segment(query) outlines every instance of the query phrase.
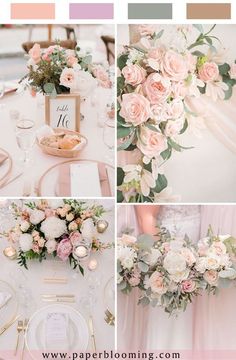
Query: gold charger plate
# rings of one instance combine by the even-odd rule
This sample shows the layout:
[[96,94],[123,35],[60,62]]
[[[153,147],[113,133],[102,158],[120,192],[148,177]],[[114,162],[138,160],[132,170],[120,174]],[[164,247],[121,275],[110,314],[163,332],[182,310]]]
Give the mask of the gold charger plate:
[[41,177],[38,184],[38,196],[42,197],[46,196],[67,197],[71,197],[70,188],[70,165],[78,163],[98,163],[98,168],[101,188],[102,196],[105,197],[112,197],[112,185],[110,186],[107,172],[106,167],[114,171],[114,167],[110,165],[105,163],[92,160],[84,159],[71,159],[54,165],[47,170]]

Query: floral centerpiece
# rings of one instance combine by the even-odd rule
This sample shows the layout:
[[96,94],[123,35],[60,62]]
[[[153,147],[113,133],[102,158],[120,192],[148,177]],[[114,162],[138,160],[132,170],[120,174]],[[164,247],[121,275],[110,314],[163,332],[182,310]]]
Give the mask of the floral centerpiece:
[[74,269],[78,267],[83,275],[83,271],[82,261],[89,255],[90,251],[101,251],[112,246],[112,243],[102,243],[97,237],[97,233],[95,225],[97,220],[101,217],[105,210],[102,206],[98,205],[88,206],[86,203],[75,200],[41,200],[33,202],[26,202],[24,208],[20,208],[13,204],[14,214],[17,221],[16,226],[3,234],[8,240],[19,248],[19,264],[27,268],[27,260],[37,259],[41,262],[49,256],[57,257],[64,262],[68,260]]
[[161,306],[165,311],[171,315],[185,310],[188,304],[203,290],[215,293],[220,287],[228,285],[236,278],[236,263],[233,262],[236,252],[236,240],[229,235],[221,236],[213,236],[210,232],[208,237],[199,241],[197,246],[192,245],[187,235],[183,238],[176,238],[170,235],[166,229],[161,229],[158,240],[149,235],[145,234],[135,237],[125,233],[118,239],[118,288],[124,293],[129,293],[134,287],[138,287],[141,291],[139,300],[139,304],[157,306]]
[[179,141],[179,137],[188,129],[190,123],[199,121],[198,115],[190,106],[190,100],[200,97],[204,94],[214,101],[227,100],[232,96],[232,90],[236,83],[236,63],[228,64],[222,58],[214,44],[219,40],[212,34],[215,25],[206,33],[201,25],[193,25],[200,32],[195,41],[189,44],[184,27],[181,27],[181,32],[184,39],[184,46],[178,46],[177,37],[175,42],[168,47],[162,39],[165,30],[156,33],[153,26],[140,26],[141,41],[135,45],[125,46],[123,52],[118,58],[119,75],[117,80],[118,94],[118,111],[117,120],[118,128],[117,133],[119,141],[118,150],[130,152],[139,152],[138,160],[118,168],[118,202],[158,202],[162,192],[167,190],[168,182],[162,170],[161,166],[172,156],[173,152],[180,152],[191,147],[182,146]]
[[48,47],[47,49],[41,49],[40,45],[36,43],[29,52],[29,57],[28,66],[29,72],[25,77],[33,92],[41,92],[46,95],[55,96],[59,94],[73,93],[74,92],[79,93],[82,98],[88,96],[97,84],[107,88],[111,87],[111,82],[108,71],[101,65],[92,62],[92,55],[86,51],[82,51],[78,46],[73,50],[65,49],[60,46],[60,44]]

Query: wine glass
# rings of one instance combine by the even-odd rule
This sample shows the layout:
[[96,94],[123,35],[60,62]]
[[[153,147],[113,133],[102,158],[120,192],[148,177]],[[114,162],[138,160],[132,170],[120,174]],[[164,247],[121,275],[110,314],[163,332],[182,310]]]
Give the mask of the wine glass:
[[36,139],[35,132],[35,124],[32,120],[24,118],[16,122],[16,137],[17,143],[20,149],[24,152],[24,156],[22,160],[25,166],[30,160],[29,153],[35,142],[35,137]]
[[103,130],[103,141],[104,143],[107,147],[109,151],[109,155],[106,155],[106,157],[109,163],[113,163],[114,158],[113,153],[115,145],[115,141],[114,137],[115,133],[115,124],[114,120],[110,119],[108,120],[106,120]]
[[[5,92],[5,81],[3,77],[1,75],[0,78],[0,101],[3,97]],[[0,109],[3,109],[4,108],[4,104],[1,104],[0,102]]]

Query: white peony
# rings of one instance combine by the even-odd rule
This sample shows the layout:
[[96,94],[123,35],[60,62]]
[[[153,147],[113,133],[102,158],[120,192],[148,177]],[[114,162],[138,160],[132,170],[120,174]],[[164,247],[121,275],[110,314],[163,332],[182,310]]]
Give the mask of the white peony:
[[66,222],[65,221],[53,216],[51,217],[49,217],[44,220],[41,225],[41,231],[46,235],[44,236],[48,239],[54,239],[58,238],[67,232]]
[[187,279],[189,275],[189,269],[187,269],[185,270],[180,272],[176,272],[175,274],[170,275],[170,279],[175,282],[178,283],[183,281]]
[[134,264],[134,260],[136,259],[137,255],[134,249],[128,247],[118,246],[117,253],[117,257],[121,264],[124,269],[126,269],[131,270]]
[[48,240],[46,243],[47,252],[50,254],[51,254],[56,250],[57,242],[56,243],[55,239],[50,239],[52,240]]
[[44,211],[36,209],[34,209],[31,213],[30,218],[30,222],[34,225],[36,225],[43,221],[45,219],[45,215]]
[[25,220],[26,221],[24,221],[20,224],[20,228],[22,232],[26,232],[29,228],[30,227],[30,223],[29,222]]
[[180,254],[173,251],[170,251],[166,256],[163,263],[163,267],[170,273],[168,274],[174,274],[182,272],[185,270],[186,270],[186,261],[183,255]]
[[20,247],[23,252],[26,252],[32,249],[33,239],[33,237],[29,234],[21,234],[19,239],[19,243]]
[[93,238],[96,234],[96,229],[93,222],[92,218],[89,218],[84,221],[83,222],[81,228],[81,233],[84,239],[89,239]]
[[151,266],[151,267],[156,265],[160,256],[162,255],[160,251],[158,249],[152,248],[150,253],[147,254],[145,258],[145,262],[149,265]]

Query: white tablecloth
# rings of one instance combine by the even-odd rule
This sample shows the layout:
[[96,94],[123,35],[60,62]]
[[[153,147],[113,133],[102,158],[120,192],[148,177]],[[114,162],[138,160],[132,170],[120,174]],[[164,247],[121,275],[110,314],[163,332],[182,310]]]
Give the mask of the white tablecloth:
[[[33,313],[37,310],[52,303],[42,301],[41,294],[74,294],[76,297],[76,304],[67,304],[72,306],[78,311],[88,320],[89,313],[82,300],[87,293],[89,284],[87,278],[71,269],[68,263],[64,263],[54,260],[46,260],[42,265],[36,261],[29,264],[29,271],[19,267],[16,261],[7,260],[1,252],[6,247],[7,241],[1,239],[0,246],[0,254],[1,272],[0,279],[8,282],[17,290],[19,296],[19,285],[22,271],[26,279],[26,285],[29,289],[32,297],[32,305],[28,307],[27,311],[21,304],[19,311],[23,318],[27,316],[27,312]],[[91,257],[96,258],[98,262],[98,269],[91,274],[99,279],[100,284],[97,288],[96,293],[97,301],[92,311],[94,322],[95,334],[97,346],[97,350],[114,349],[114,336],[115,330],[114,326],[110,326],[104,321],[106,306],[104,299],[104,288],[107,282],[114,274],[114,249],[109,249],[100,254],[91,255]],[[104,234],[99,234],[99,240],[106,242],[112,242],[114,239],[114,205],[113,200],[104,200],[98,204],[103,204],[108,211],[103,217],[109,222],[109,226]],[[4,333],[0,337],[0,358],[8,360],[11,359],[3,355],[8,351],[14,349],[16,342],[17,326],[17,322]],[[68,283],[64,285],[54,284],[45,284],[42,280],[46,277],[52,277],[53,275],[59,277],[67,277]],[[88,347],[88,351],[92,351],[91,340]],[[20,359],[20,350],[18,355]]]
[[[15,94],[4,97],[1,101],[5,105],[2,111],[0,108],[0,147],[9,152],[13,158],[14,162],[12,178],[23,171],[19,160],[23,155],[17,144],[14,131],[14,125],[10,117],[10,110],[18,110],[23,117],[34,120],[38,128],[43,125],[45,120],[44,107],[44,99],[42,95],[38,95],[35,99],[31,96],[27,90],[20,94]],[[106,103],[112,93],[112,89],[97,88],[96,101],[100,105],[92,106],[90,100],[82,104],[81,111],[85,117],[81,122],[80,132],[88,138],[88,145],[80,152],[80,159],[86,159],[107,162],[106,157],[109,151],[103,141],[103,128],[98,127],[98,108],[102,105],[105,110]],[[39,179],[47,169],[56,164],[69,159],[45,155],[35,143],[30,155],[34,162],[27,172],[27,181],[32,183],[32,190],[33,190]],[[0,196],[22,196],[25,179],[22,176],[0,190]],[[35,195],[32,191],[31,195]],[[115,134],[114,141],[115,143]]]

